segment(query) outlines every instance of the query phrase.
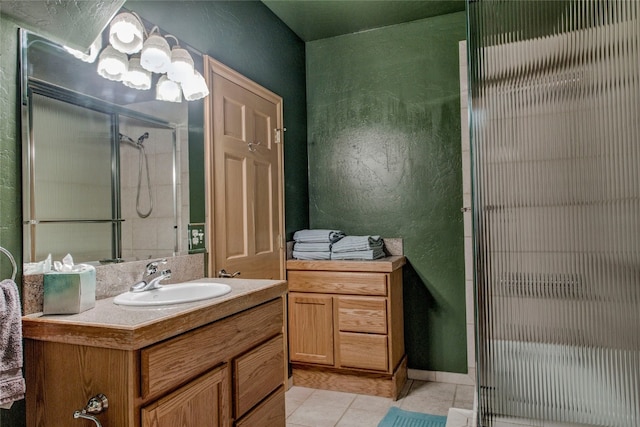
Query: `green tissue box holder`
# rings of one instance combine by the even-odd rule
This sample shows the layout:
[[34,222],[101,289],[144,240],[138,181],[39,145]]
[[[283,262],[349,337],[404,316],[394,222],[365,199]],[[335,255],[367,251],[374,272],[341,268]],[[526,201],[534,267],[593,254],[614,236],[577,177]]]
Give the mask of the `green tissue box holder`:
[[96,272],[94,267],[86,265],[79,269],[79,271],[65,272],[51,272],[44,274],[44,291],[43,314],[76,314],[95,307],[96,281]]

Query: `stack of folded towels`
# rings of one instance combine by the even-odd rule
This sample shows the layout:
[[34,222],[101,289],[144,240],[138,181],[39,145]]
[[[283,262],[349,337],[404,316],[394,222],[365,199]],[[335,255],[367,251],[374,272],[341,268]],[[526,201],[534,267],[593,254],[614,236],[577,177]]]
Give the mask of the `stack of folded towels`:
[[345,236],[344,232],[338,230],[318,229],[306,229],[294,232],[293,258],[302,260],[374,260],[382,258],[386,256],[384,252],[384,240],[379,236]]
[[383,239],[379,236],[345,236],[331,246],[331,260],[373,260],[385,257],[383,248],[384,244]]
[[345,235],[342,231],[336,230],[317,229],[309,230],[300,230],[294,233],[294,239],[295,243],[293,249],[293,257],[302,260],[327,260],[331,259],[331,248],[333,243],[342,239]]

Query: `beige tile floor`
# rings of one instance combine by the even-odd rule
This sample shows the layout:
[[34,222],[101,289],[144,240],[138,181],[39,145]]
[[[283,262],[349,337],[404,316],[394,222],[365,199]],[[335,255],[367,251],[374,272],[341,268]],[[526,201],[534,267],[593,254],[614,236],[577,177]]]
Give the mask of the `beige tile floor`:
[[459,385],[444,383],[408,380],[398,400],[394,401],[388,398],[379,397],[293,386],[286,394],[287,427],[376,427],[391,406],[397,406],[405,410],[446,416],[450,407],[473,409],[474,386]]

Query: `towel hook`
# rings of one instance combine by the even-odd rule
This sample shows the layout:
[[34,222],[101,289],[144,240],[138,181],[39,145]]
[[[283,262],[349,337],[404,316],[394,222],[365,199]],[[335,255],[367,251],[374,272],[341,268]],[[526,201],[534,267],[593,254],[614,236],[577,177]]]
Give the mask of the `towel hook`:
[[10,260],[13,268],[12,279],[14,282],[16,277],[17,271],[17,265],[15,260],[11,252],[4,248],[5,247],[0,246],[0,252],[3,252]]

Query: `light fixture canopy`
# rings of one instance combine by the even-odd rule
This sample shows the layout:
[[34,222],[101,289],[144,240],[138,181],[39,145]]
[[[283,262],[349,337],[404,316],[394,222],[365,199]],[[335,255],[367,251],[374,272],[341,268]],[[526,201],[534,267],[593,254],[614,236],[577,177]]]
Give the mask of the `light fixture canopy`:
[[185,81],[181,84],[184,97],[188,101],[192,101],[196,100],[201,99],[209,95],[209,91],[204,78],[197,70],[193,72],[193,76]]
[[102,36],[100,35],[94,41],[89,48],[88,52],[85,52],[78,50],[65,46],[63,46],[65,50],[78,59],[84,62],[91,63],[95,62],[96,59],[102,48]]
[[117,15],[111,22],[109,32],[109,42],[114,48],[120,52],[128,54],[133,54],[138,52],[143,48],[144,32],[144,28],[141,22],[133,13],[128,12],[124,12]]
[[121,81],[128,69],[128,64],[127,55],[116,50],[113,46],[109,45],[102,52],[99,56],[97,68],[99,75],[109,80],[117,81]]
[[191,56],[187,50],[177,45],[173,47],[171,54],[171,65],[167,71],[167,75],[171,80],[182,83],[192,77],[194,72],[194,62]]
[[160,77],[160,78],[156,86],[156,100],[166,101],[173,102],[182,102],[182,93],[180,85],[176,82],[171,80],[165,75]]
[[146,90],[150,89],[151,85],[151,73],[140,66],[140,57],[132,57],[129,61],[127,73],[123,77],[123,84],[128,87],[135,89],[142,90]]
[[143,68],[149,71],[157,73],[164,73],[169,69],[171,62],[171,53],[169,45],[165,38],[158,34],[154,34],[152,33],[143,44],[140,61]]

